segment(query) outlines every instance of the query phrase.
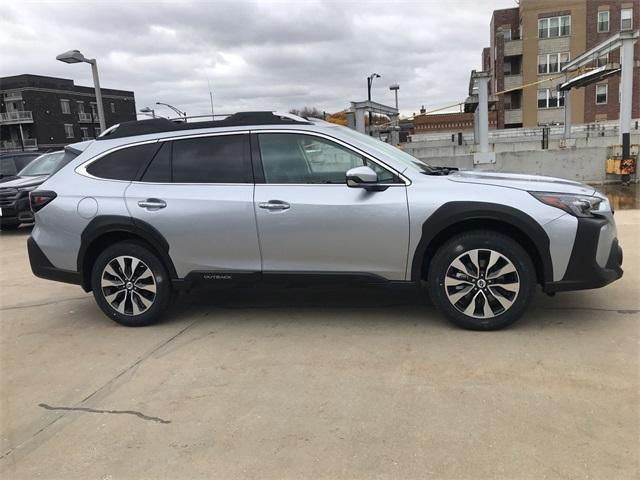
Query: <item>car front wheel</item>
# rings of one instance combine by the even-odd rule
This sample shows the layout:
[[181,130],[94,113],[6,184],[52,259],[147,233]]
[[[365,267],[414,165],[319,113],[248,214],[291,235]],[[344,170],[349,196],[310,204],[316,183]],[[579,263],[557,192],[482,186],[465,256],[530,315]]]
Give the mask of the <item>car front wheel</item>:
[[479,330],[495,330],[506,327],[520,318],[528,306],[535,291],[536,278],[534,266],[527,252],[513,239],[500,233],[488,231],[475,231],[455,236],[448,241],[435,253],[429,268],[428,279],[429,293],[436,307],[454,323],[466,329]]
[[165,267],[155,254],[143,244],[132,242],[120,242],[104,250],[95,261],[92,270],[91,281],[94,298],[104,313],[116,322],[126,326],[144,326],[156,323],[170,304],[171,296],[171,283]]

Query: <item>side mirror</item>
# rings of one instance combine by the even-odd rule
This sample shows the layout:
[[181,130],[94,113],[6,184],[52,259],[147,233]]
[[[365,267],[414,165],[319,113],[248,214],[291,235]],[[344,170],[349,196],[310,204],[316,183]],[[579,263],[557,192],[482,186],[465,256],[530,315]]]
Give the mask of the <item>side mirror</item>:
[[366,188],[375,187],[378,182],[377,174],[374,170],[367,166],[361,166],[348,170],[346,173],[346,182],[348,187],[355,188]]

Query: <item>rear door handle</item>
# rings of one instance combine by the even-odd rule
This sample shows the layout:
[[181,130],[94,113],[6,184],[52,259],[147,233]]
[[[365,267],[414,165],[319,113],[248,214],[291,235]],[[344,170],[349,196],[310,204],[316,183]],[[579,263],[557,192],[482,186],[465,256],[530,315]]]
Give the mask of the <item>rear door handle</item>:
[[142,208],[146,208],[150,210],[158,210],[166,207],[166,202],[160,199],[152,198],[150,198],[143,201],[138,201],[138,206]]
[[259,207],[263,209],[270,210],[286,210],[290,208],[290,205],[286,202],[278,200],[268,200],[270,201],[266,202],[259,203]]

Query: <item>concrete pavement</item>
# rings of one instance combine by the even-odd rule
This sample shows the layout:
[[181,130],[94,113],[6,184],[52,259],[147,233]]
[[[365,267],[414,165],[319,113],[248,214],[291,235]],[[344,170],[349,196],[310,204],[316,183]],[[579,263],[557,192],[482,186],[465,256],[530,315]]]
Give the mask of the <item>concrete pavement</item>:
[[625,276],[619,282],[600,290],[560,294],[552,299],[539,293],[529,314],[509,330],[492,333],[467,332],[448,325],[417,291],[397,288],[285,289],[250,288],[219,292],[201,292],[183,296],[162,324],[144,329],[127,329],[109,321],[79,287],[36,279],[29,270],[25,245],[28,229],[0,234],[0,477],[8,479],[132,479],[136,478],[201,479],[387,478],[506,479],[573,478],[632,479],[640,475],[640,345],[640,210],[616,212],[625,258]]

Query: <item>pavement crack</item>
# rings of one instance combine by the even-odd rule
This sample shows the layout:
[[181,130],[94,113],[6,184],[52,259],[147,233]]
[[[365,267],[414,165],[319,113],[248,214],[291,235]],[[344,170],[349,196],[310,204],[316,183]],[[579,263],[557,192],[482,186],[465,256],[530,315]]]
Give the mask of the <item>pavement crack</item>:
[[[79,407],[93,397],[112,386],[117,380],[135,368],[159,350],[163,348],[192,327],[199,321],[199,319],[192,322],[164,341],[157,345],[152,349],[144,354],[131,364],[83,399],[79,402],[77,407],[67,407],[64,409],[74,410],[86,407]],[[18,449],[24,446],[34,440],[49,428],[63,418],[67,413],[63,410],[56,418],[52,420],[37,431],[28,438],[19,444],[7,450],[0,456],[0,461],[10,456]]]
[[172,423],[171,421],[162,419],[162,418],[146,415],[138,411],[130,410],[115,410],[97,409],[85,407],[75,407],[55,406],[51,406],[41,402],[38,406],[47,410],[60,411],[58,410],[69,411],[79,411],[91,413],[110,414],[124,414],[133,415],[145,420],[166,424]]

